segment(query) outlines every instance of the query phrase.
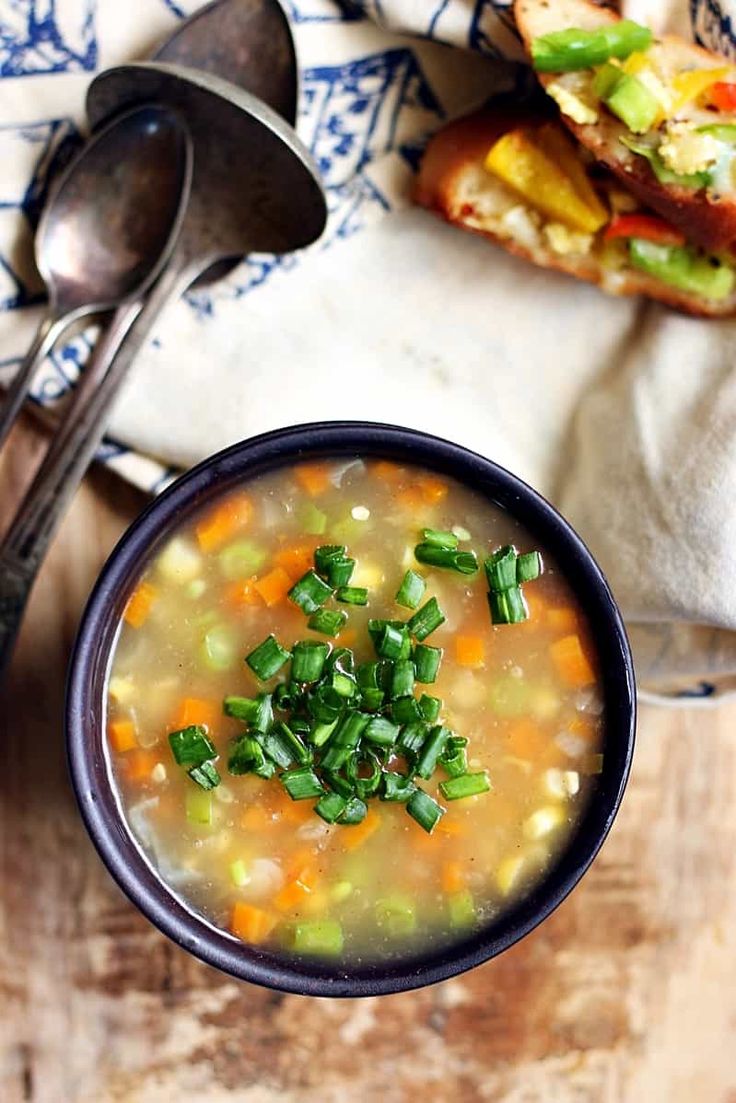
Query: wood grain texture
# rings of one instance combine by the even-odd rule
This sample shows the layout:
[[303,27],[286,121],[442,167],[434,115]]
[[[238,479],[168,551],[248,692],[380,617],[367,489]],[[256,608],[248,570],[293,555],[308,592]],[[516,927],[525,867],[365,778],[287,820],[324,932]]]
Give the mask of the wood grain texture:
[[[612,836],[585,881],[547,923],[513,950],[472,974],[425,991],[377,1000],[339,1002],[283,996],[237,983],[196,962],[157,933],[123,898],[98,860],[76,814],[66,776],[61,727],[63,672],[82,603],[100,565],[143,499],[110,476],[97,473],[82,488],[38,583],[0,705],[0,1086],[2,1103],[189,1103],[334,1103],[378,1097],[386,1103],[459,1103],[736,1103],[736,711],[732,704],[717,711],[644,709],[632,781]],[[0,466],[0,522],[7,519],[39,446],[38,433],[23,425]]]

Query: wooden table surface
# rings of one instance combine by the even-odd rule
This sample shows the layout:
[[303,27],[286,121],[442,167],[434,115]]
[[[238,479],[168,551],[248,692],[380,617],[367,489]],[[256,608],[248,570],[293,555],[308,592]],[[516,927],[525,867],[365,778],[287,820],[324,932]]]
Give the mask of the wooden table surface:
[[[5,1103],[171,1103],[359,1102],[374,1094],[386,1103],[503,1101],[530,1103],[736,1103],[736,705],[713,711],[643,708],[632,781],[612,835],[586,879],[549,921],[515,948],[473,973],[428,990],[375,1000],[339,1002],[275,994],[234,981],[197,962],[157,933],[121,895],[93,851],[75,809],[65,770],[61,722],[64,671],[80,610],[92,581],[118,535],[144,503],[142,497],[105,472],[94,472],[80,491],[34,592],[9,680],[0,696],[0,1099]],[[22,425],[0,465],[0,522],[7,519],[42,444],[36,429]]]

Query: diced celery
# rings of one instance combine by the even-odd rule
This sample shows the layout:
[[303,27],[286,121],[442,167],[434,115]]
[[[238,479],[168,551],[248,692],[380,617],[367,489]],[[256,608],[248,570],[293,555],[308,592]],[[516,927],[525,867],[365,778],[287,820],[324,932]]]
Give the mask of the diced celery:
[[461,928],[473,925],[476,918],[476,910],[472,894],[467,889],[450,895],[447,900],[451,926],[455,928]]
[[343,946],[343,933],[341,925],[335,920],[328,918],[298,923],[294,932],[293,948],[297,953],[327,955],[336,955],[342,952]]
[[235,665],[238,655],[235,634],[227,625],[218,625],[208,630],[204,638],[202,649],[204,663],[211,671],[224,671],[232,669]]
[[243,539],[229,545],[218,554],[218,564],[223,575],[230,580],[237,580],[251,577],[259,571],[266,561],[267,557],[267,552],[262,546],[251,540]]
[[[331,526],[330,531],[331,537],[349,545],[361,536],[368,530],[366,522],[357,521],[348,515]],[[361,567],[359,562],[355,572],[357,573]]]
[[237,859],[230,864],[230,876],[233,883],[236,887],[242,887],[246,885],[250,882],[250,875],[246,863],[241,859]]
[[342,903],[352,895],[353,891],[353,885],[348,881],[341,881],[334,885],[330,892],[330,899],[335,903]]
[[400,936],[412,933],[416,928],[416,916],[414,906],[410,900],[405,897],[396,894],[378,901],[375,906],[376,918],[379,925],[386,928],[392,936]]
[[498,715],[506,717],[513,717],[529,711],[531,693],[529,684],[522,678],[506,675],[496,680],[491,686],[490,699],[490,704],[492,708]]
[[188,583],[185,591],[188,598],[195,601],[202,597],[207,588],[207,584],[205,580],[201,578],[197,578]]
[[213,821],[213,804],[212,791],[193,787],[186,792],[186,817],[189,823],[210,826]]
[[321,511],[311,502],[307,502],[302,507],[300,513],[300,522],[303,533],[314,535],[321,535],[325,533],[327,526],[327,516]]

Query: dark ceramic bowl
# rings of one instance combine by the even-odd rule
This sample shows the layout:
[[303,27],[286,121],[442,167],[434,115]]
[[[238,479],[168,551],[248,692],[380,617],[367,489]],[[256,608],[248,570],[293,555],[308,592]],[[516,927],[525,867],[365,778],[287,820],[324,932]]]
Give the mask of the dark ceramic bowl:
[[[347,422],[289,428],[262,435],[219,453],[182,477],[148,507],[121,540],[105,567],[86,608],[71,663],[66,714],[68,751],[72,780],[85,824],[106,866],[126,894],[163,933],[206,962],[247,981],[301,994],[351,997],[392,993],[437,982],[483,963],[515,943],[549,915],[577,884],[606,837],[622,797],[632,758],[635,722],[635,691],[631,655],[621,618],[605,579],[580,538],[543,498],[506,470],[454,444],[417,432],[391,426]],[[383,457],[416,464],[456,478],[518,518],[573,581],[578,598],[591,622],[600,657],[606,722],[604,767],[595,796],[563,855],[532,892],[494,923],[448,947],[396,961],[343,966],[338,962],[297,960],[245,945],[188,909],[157,875],[130,833],[115,795],[105,750],[105,683],[109,660],[125,602],[145,562],[191,513],[233,486],[264,471],[307,458],[347,455]]]

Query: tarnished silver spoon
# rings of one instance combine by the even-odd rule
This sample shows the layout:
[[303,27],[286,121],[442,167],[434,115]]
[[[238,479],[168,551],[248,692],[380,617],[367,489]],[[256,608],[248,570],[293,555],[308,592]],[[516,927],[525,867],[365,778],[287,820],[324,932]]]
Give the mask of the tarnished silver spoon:
[[48,307],[32,344],[12,382],[0,410],[0,447],[5,439],[27,395],[35,371],[68,327],[82,317],[109,312],[125,302],[140,298],[159,275],[169,257],[181,217],[183,191],[188,190],[192,155],[187,130],[169,107],[141,106],[113,120],[91,140],[56,182],[38,226],[35,244],[37,266],[48,288]]

